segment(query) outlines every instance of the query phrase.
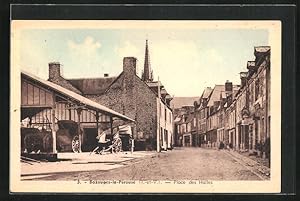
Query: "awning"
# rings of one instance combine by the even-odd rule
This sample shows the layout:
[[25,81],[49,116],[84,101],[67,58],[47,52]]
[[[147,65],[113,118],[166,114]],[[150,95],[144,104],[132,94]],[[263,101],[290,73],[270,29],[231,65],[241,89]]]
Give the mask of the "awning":
[[136,121],[132,119],[115,111],[104,106],[91,100],[76,93],[58,85],[49,81],[44,80],[40,78],[22,70],[21,75],[26,77],[45,86],[45,87],[54,91],[57,93],[73,100],[73,101],[83,105],[88,109],[91,109],[108,115],[109,116],[116,117],[122,120],[125,120],[133,122]]

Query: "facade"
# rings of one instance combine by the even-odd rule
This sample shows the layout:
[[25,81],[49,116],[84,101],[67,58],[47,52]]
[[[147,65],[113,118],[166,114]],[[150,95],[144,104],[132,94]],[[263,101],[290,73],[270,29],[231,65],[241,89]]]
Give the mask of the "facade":
[[226,120],[225,122],[226,112],[226,108],[228,107],[228,103],[233,95],[237,90],[239,87],[239,85],[233,85],[232,82],[226,81],[227,82],[223,85],[216,85],[211,92],[208,102],[207,107],[207,122],[206,137],[207,145],[213,147],[218,147],[221,142],[223,143],[226,141],[228,141],[225,128]]
[[[225,134],[226,140],[224,141],[228,142],[228,146],[231,148],[232,148],[236,147],[236,101],[234,100],[230,100],[227,102],[228,106],[225,110]],[[233,97],[232,95],[231,98]]]
[[196,105],[198,106],[197,108],[195,113],[196,113],[197,124],[197,128],[198,142],[196,146],[206,146],[207,144],[207,134],[206,136],[207,130],[207,122],[208,112],[208,108],[207,104],[208,104],[209,97],[212,91],[212,88],[208,87],[203,91],[203,92],[199,100],[199,104]]
[[249,104],[249,116],[246,116],[246,122],[249,127],[248,135],[249,141],[248,149],[252,152],[256,152],[264,156],[269,158],[270,150],[270,123],[271,119],[270,114],[270,47],[266,46],[262,46],[260,47],[255,47],[254,49],[255,61],[251,61],[247,62],[248,73],[247,76],[247,83]]
[[247,151],[261,155],[265,157],[269,157],[270,149],[270,73],[270,47],[266,46],[254,47],[255,61],[247,61],[247,72],[241,72],[241,87],[236,96],[234,104],[235,108],[235,120],[236,128],[235,143],[233,146],[236,150]]
[[[270,114],[270,46],[260,46],[254,48],[255,61],[247,61],[247,72],[240,72],[240,77],[241,81],[240,85],[234,85],[228,81],[223,85],[215,85],[214,89],[208,88],[204,90],[199,100],[194,102],[194,111],[185,114],[187,121],[180,119],[176,122],[177,126],[178,136],[185,136],[185,142],[190,142],[189,136],[192,141],[191,146],[216,147],[220,147],[220,144],[224,144],[224,146],[238,151],[254,153],[264,157],[270,157],[270,123],[271,119]],[[196,124],[191,123],[195,119]]]
[[196,119],[194,113],[194,106],[183,106],[182,108],[178,108],[174,110],[175,119],[174,121],[174,125],[175,141],[176,141],[175,145],[177,146],[181,146],[188,147],[193,146],[193,136],[195,132],[196,124]]
[[81,94],[87,98],[103,105],[109,108],[127,116],[135,120],[136,124],[132,125],[132,131],[135,142],[135,150],[164,150],[171,149],[173,144],[173,114],[169,104],[172,99],[160,81],[153,81],[153,75],[150,66],[148,47],[148,43],[146,40],[145,59],[145,64],[142,79],[137,76],[136,67],[136,58],[132,57],[125,57],[123,60],[123,71],[116,77],[109,77],[108,73],[101,78],[73,79],[66,79],[62,77],[60,73],[59,64],[49,65],[49,81],[56,83],[64,87],[67,87],[77,93]]

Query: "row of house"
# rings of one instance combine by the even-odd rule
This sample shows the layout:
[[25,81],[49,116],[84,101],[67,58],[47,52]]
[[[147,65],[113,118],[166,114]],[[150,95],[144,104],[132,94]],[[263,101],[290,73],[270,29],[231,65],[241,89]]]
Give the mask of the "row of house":
[[[127,57],[123,58],[123,71],[117,76],[110,76],[105,72],[104,77],[92,78],[69,79],[64,77],[61,72],[61,65],[58,61],[49,63],[49,76],[48,81],[67,90],[77,94],[96,103],[100,104],[118,113],[127,117],[135,122],[130,124],[134,141],[135,150],[166,150],[172,148],[173,138],[173,114],[169,103],[172,99],[161,82],[153,80],[153,74],[151,70],[148,45],[148,41],[146,41],[144,70],[140,78],[136,69],[137,58],[133,57]],[[92,140],[96,141],[96,136],[99,131],[95,128],[96,124],[95,115],[91,115],[89,111],[84,110],[78,118],[74,111],[69,112],[64,102],[56,103],[56,113],[53,119],[47,118],[50,122],[57,120],[71,119],[76,121],[79,119],[84,131],[84,135]],[[39,125],[46,115],[51,113],[51,107],[29,116],[32,124]],[[112,122],[104,115],[97,119],[102,124],[98,127],[105,129]]]
[[247,151],[258,154],[265,157],[269,157],[270,151],[270,123],[271,119],[270,112],[270,46],[259,46],[254,48],[255,61],[247,61],[247,71],[240,73],[241,84],[235,86],[232,82],[226,81],[225,85],[215,85],[214,88],[207,87],[202,94],[199,101],[195,101],[194,105],[178,109],[174,111],[175,142],[177,146],[192,146],[219,147],[221,143],[226,147],[241,151]]

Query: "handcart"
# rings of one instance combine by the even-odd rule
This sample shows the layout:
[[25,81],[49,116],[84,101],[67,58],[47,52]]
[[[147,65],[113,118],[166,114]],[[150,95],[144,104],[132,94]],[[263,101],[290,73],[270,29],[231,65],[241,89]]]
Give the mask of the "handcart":
[[106,153],[118,153],[122,151],[122,141],[120,137],[119,136],[119,131],[116,132],[113,136],[113,140],[111,141],[110,139],[106,139],[107,132],[104,131],[99,135],[95,138],[98,139],[98,145],[91,153],[90,151],[90,155],[94,153],[96,153],[102,155]]

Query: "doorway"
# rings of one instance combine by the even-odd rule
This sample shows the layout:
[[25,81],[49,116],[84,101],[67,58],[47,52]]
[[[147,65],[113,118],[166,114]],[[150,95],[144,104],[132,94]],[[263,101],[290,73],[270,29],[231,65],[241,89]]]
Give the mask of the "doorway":
[[84,128],[83,141],[82,147],[82,151],[86,151],[87,152],[92,151],[97,145],[98,147],[98,140],[96,139],[97,135],[97,129],[95,128]]

